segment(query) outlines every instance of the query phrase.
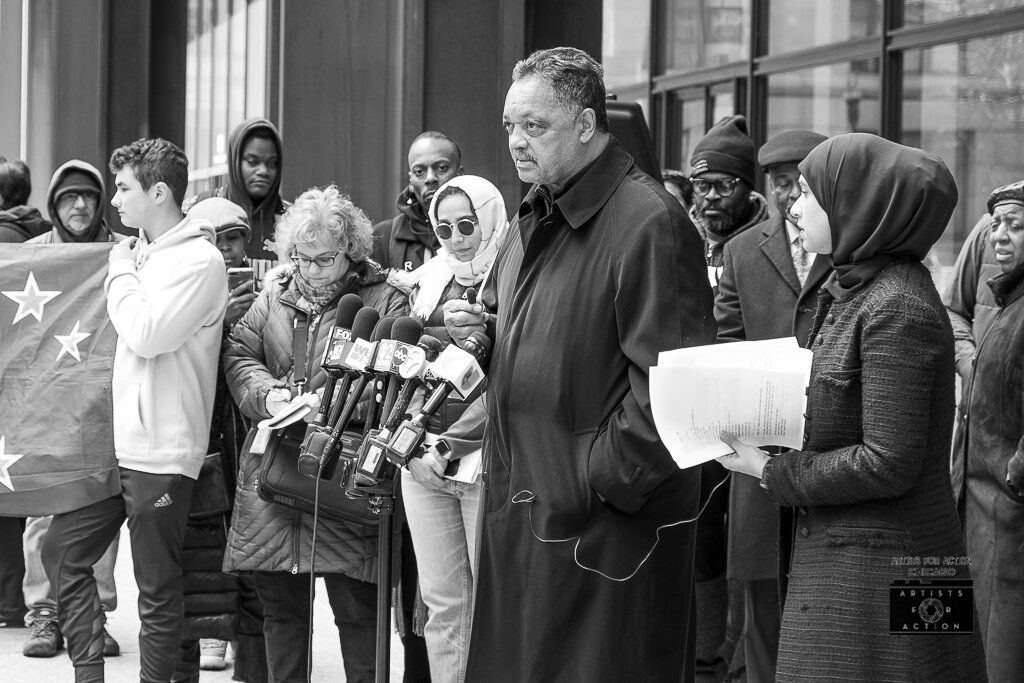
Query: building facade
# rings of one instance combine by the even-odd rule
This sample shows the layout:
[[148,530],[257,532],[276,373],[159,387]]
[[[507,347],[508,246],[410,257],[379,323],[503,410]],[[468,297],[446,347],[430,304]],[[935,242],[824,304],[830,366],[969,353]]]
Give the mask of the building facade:
[[224,180],[228,133],[241,119],[261,115],[275,122],[285,142],[282,190],[288,199],[310,186],[337,183],[376,221],[394,214],[394,198],[407,182],[405,154],[410,140],[423,129],[443,130],[461,144],[466,170],[494,179],[513,208],[523,191],[509,158],[499,117],[513,64],[534,49],[572,44],[602,58],[609,88],[619,99],[639,102],[647,116],[662,166],[686,170],[693,145],[716,120],[733,112],[747,115],[757,144],[785,129],[809,128],[828,135],[863,130],[938,153],[954,172],[961,198],[954,218],[934,253],[947,269],[994,187],[1024,177],[1024,11],[1021,0],[449,0],[0,0],[0,155],[26,157],[33,169],[39,198],[51,170],[72,155],[103,166],[111,148],[143,135],[161,135],[182,145],[192,161],[192,189],[201,190]]

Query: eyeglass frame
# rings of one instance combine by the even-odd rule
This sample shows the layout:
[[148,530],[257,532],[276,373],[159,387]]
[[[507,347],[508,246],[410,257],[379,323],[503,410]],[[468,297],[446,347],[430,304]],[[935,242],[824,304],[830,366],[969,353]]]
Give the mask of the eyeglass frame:
[[[479,220],[475,218],[462,218],[455,222],[454,227],[451,223],[445,222],[440,222],[435,225],[434,230],[439,238],[445,240],[451,239],[454,234],[453,227],[457,229],[460,234],[467,237],[472,236],[479,224]],[[460,226],[465,222],[470,223],[473,227],[468,233]]]
[[[336,260],[341,253],[341,248],[330,256],[321,256],[311,259],[306,257],[300,256],[294,251],[288,256],[296,267],[306,269],[315,263],[321,269],[329,268],[334,265]],[[321,260],[327,260],[327,263],[321,263]]]
[[67,202],[70,197],[74,199],[66,204],[73,207],[81,198],[88,205],[98,205],[100,200],[99,193],[94,191],[88,190],[76,191],[70,190],[60,194],[56,201],[56,205],[59,206]]
[[[736,187],[740,182],[740,178],[722,178],[715,180],[710,180],[692,177],[690,179],[693,192],[698,195],[705,196],[714,188],[718,195],[723,198],[731,196],[735,191]],[[707,188],[703,191],[698,190],[699,184],[707,184]]]

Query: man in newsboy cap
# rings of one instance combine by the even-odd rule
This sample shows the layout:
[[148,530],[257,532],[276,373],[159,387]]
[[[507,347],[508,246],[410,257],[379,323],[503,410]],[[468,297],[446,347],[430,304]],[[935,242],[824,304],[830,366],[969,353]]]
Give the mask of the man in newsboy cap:
[[[749,341],[794,336],[804,346],[809,333],[817,291],[830,269],[827,256],[815,259],[802,248],[798,229],[789,219],[789,210],[799,195],[799,162],[826,137],[804,129],[783,132],[769,139],[758,152],[758,162],[768,176],[769,195],[774,209],[771,217],[734,238],[724,248],[723,269],[715,304],[718,342]],[[748,682],[774,681],[780,624],[778,556],[779,520],[775,505],[754,479],[739,476],[732,481],[729,496],[728,579],[743,584],[746,624],[743,634]]]

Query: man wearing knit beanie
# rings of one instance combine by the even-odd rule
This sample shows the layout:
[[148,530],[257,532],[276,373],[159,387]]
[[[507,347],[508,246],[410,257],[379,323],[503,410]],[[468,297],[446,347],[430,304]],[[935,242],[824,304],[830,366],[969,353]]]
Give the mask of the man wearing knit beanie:
[[[723,118],[714,125],[696,145],[691,159],[692,205],[688,213],[704,240],[708,279],[716,295],[722,272],[724,247],[729,240],[768,217],[767,203],[764,197],[752,190],[756,173],[755,145],[747,133],[746,117],[736,115]],[[726,519],[729,495],[728,472],[714,460],[701,465],[702,500],[711,495],[696,527],[697,538],[694,568],[698,642],[696,651],[698,672],[709,673],[731,660],[735,640],[726,638],[727,587],[726,582]]]
[[693,185],[693,205],[689,213],[704,239],[711,286],[716,288],[721,274],[722,252],[726,241],[768,217],[767,204],[763,196],[753,191],[756,170],[755,147],[747,132],[747,123],[744,116],[736,115],[723,118],[714,125],[696,145],[691,160],[691,178]]
[[65,163],[54,172],[48,188],[46,202],[48,211],[53,227],[48,241],[60,243],[114,241],[114,235],[105,224],[100,206],[104,192],[102,177],[94,165],[75,159]]

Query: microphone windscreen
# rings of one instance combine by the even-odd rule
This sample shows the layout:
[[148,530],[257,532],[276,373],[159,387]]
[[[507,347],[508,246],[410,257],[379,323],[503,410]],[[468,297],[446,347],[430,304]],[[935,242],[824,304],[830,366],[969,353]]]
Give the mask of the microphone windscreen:
[[464,349],[475,356],[478,361],[483,361],[490,351],[491,345],[491,339],[481,332],[475,330],[466,341],[471,343],[465,343]]
[[341,298],[338,304],[336,314],[335,326],[341,328],[351,330],[356,316],[363,306],[363,300],[356,294],[352,293],[348,293]]
[[473,287],[469,287],[465,293],[466,299],[469,304],[477,304],[477,290]]
[[417,345],[424,349],[428,361],[433,362],[444,349],[445,344],[435,337],[428,335],[422,335],[417,343]]
[[370,341],[378,341],[391,338],[392,329],[397,316],[389,315],[380,319],[375,327],[374,327]]
[[408,316],[404,316],[398,318],[395,322],[392,331],[392,338],[400,342],[411,345],[415,345],[419,339],[423,331],[423,325],[416,319]]
[[369,306],[365,306],[359,310],[355,317],[351,330],[351,335],[353,339],[361,339],[369,341],[373,333],[374,329],[380,318],[379,312],[375,309]]

